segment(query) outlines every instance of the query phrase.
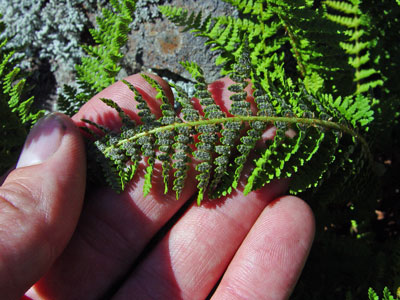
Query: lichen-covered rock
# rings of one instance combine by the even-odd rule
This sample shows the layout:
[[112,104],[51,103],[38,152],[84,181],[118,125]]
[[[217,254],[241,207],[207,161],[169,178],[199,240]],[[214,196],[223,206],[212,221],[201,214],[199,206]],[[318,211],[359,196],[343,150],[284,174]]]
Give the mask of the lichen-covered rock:
[[[37,101],[51,110],[58,93],[64,84],[75,85],[74,66],[84,54],[80,45],[91,41],[87,28],[95,26],[96,16],[100,15],[102,7],[109,5],[107,0],[0,0],[0,11],[3,15],[3,20],[7,27],[5,34],[14,38],[8,45],[22,49],[19,56],[23,58],[21,66],[34,74],[33,79],[33,85],[40,85],[40,89],[34,90]],[[180,64],[181,61],[194,61],[203,67],[207,81],[213,81],[219,77],[219,69],[215,67],[214,62],[217,53],[210,51],[209,47],[204,46],[204,38],[195,37],[189,32],[181,32],[182,28],[177,27],[164,17],[158,10],[158,5],[171,5],[183,7],[191,11],[203,11],[204,15],[213,15],[232,14],[234,10],[230,5],[220,0],[207,0],[203,1],[189,0],[138,0],[129,38],[125,51],[125,57],[121,63],[123,68],[118,76],[121,78],[133,73],[141,71],[151,71],[175,81],[188,82],[191,78]]]
[[35,1],[27,0],[0,0],[0,11],[3,15],[3,20],[6,25],[5,35],[12,37],[7,46],[12,47],[21,48],[25,57],[22,63],[23,67],[31,68],[33,64],[39,63],[38,60],[47,60],[51,62],[51,71],[56,71],[59,64],[67,65],[68,69],[72,70],[74,65],[84,53],[80,46],[82,34],[87,27],[92,26],[87,18],[87,14],[95,10],[100,2],[96,0],[39,0]]

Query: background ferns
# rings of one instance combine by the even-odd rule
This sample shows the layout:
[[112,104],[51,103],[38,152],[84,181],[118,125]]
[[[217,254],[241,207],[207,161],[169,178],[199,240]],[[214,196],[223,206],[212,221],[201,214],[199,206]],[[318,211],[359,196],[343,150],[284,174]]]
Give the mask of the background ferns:
[[125,0],[121,1],[115,0],[110,1],[112,9],[102,8],[102,16],[96,19],[98,28],[89,30],[96,45],[86,45],[82,47],[88,55],[81,58],[81,63],[75,66],[77,77],[78,89],[68,85],[64,86],[64,93],[59,95],[58,104],[58,109],[63,112],[71,116],[79,110],[79,108],[98,92],[115,82],[115,79],[120,69],[119,62],[123,56],[120,50],[127,42],[127,35],[129,31],[129,25],[133,20],[132,15],[135,8],[135,0]]
[[[33,103],[33,97],[25,98],[25,86],[26,80],[20,74],[21,70],[15,66],[17,62],[15,61],[14,56],[15,51],[9,50],[3,50],[8,41],[7,37],[0,41],[0,127],[0,174],[2,174],[17,160],[20,147],[24,142],[30,127],[34,122],[43,115],[44,111],[34,111],[31,107]],[[4,31],[4,24],[0,22],[0,33]]]

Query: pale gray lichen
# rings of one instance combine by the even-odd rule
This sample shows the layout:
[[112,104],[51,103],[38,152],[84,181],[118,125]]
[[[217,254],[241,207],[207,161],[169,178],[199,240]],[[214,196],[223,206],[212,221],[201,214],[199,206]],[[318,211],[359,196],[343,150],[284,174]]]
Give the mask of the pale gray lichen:
[[3,16],[3,21],[6,25],[5,31],[3,32],[2,37],[7,36],[13,38],[5,45],[10,48],[25,48],[25,52],[29,58],[33,56],[33,49],[32,44],[35,38],[35,32],[40,26],[41,21],[39,17],[42,6],[44,2],[43,0],[33,1],[19,0],[0,0],[0,11]]
[[55,69],[57,64],[63,63],[72,64],[83,55],[83,51],[79,45],[79,41],[81,33],[87,23],[87,19],[82,10],[79,10],[77,6],[82,1],[60,0],[50,0],[41,11],[41,20],[45,21],[41,25],[40,29],[35,32],[34,46],[38,48],[44,45],[47,47],[42,47],[39,53],[39,58],[54,60],[54,64],[52,64],[53,70]]
[[3,15],[3,21],[6,25],[5,35],[13,37],[7,46],[21,49],[21,54],[24,58],[21,64],[23,68],[32,68],[32,62],[38,59],[43,59],[51,61],[52,71],[56,71],[58,64],[63,64],[63,68],[72,70],[74,65],[82,55],[83,51],[79,45],[82,43],[81,38],[84,27],[90,25],[87,13],[96,11],[99,4],[100,0],[38,0],[34,1],[28,0],[0,0],[0,11]]
[[162,14],[160,13],[157,6],[165,3],[169,1],[161,0],[138,0],[136,3],[136,9],[134,13],[134,20],[131,25],[132,30],[133,29],[138,29],[139,24],[141,24],[147,22],[151,22],[151,21],[161,17]]

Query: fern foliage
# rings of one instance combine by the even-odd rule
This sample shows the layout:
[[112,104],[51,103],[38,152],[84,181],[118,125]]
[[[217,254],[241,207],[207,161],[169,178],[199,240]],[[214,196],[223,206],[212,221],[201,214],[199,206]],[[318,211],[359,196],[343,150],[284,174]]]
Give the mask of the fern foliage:
[[[160,161],[162,165],[162,176],[166,193],[171,189],[179,196],[183,188],[189,164],[194,158],[197,162],[196,166],[198,187],[198,205],[206,193],[212,198],[227,195],[238,187],[238,182],[245,164],[249,162],[250,152],[255,158],[255,163],[244,190],[245,194],[258,188],[275,179],[293,177],[292,192],[296,193],[318,185],[326,176],[329,167],[335,160],[335,152],[339,146],[340,132],[364,146],[364,141],[352,128],[332,121],[326,115],[326,120],[316,119],[313,114],[307,115],[305,110],[307,94],[297,93],[304,98],[303,109],[296,112],[282,99],[271,100],[258,82],[254,85],[259,87],[255,92],[258,111],[254,114],[250,109],[250,103],[246,100],[247,94],[244,90],[248,83],[245,79],[252,66],[244,60],[237,64],[231,78],[237,82],[228,88],[235,93],[231,96],[232,106],[228,113],[223,111],[209,92],[200,67],[193,62],[184,64],[196,82],[196,97],[199,101],[201,108],[195,108],[182,89],[176,94],[177,102],[182,103],[182,114],[174,110],[158,84],[148,76],[142,75],[158,92],[161,103],[162,117],[156,117],[150,110],[135,87],[126,82],[138,103],[140,123],[136,125],[111,99],[102,99],[103,102],[117,110],[124,124],[119,134],[101,128],[105,136],[97,140],[92,155],[102,167],[106,180],[116,191],[121,192],[132,177],[143,156],[146,163],[144,191],[145,196],[151,191],[155,161]],[[272,140],[262,141],[262,135],[270,126],[275,126],[276,132]],[[265,144],[260,148],[255,147],[259,141]],[[173,172],[173,181],[168,177]],[[91,125],[95,125],[90,121],[86,120]],[[344,160],[338,160],[341,165]]]
[[[13,57],[16,51],[3,50],[8,41],[7,37],[0,41],[0,131],[0,173],[4,173],[13,163],[15,163],[19,153],[19,150],[25,139],[30,126],[38,120],[44,113],[44,111],[35,111],[32,109],[33,97],[25,98],[25,91],[26,79],[22,77],[20,68],[16,67],[16,61]],[[5,25],[0,22],[0,32],[4,31]]]
[[111,9],[102,8],[102,17],[97,17],[97,28],[89,29],[95,45],[84,45],[83,48],[88,55],[83,57],[81,63],[75,66],[77,78],[78,87],[74,87],[66,85],[64,88],[64,93],[59,95],[58,104],[58,109],[71,116],[78,111],[80,107],[98,92],[115,82],[117,74],[120,70],[119,61],[124,57],[121,48],[127,43],[127,36],[130,30],[129,26],[133,20],[133,13],[135,9],[135,0],[125,0],[121,1],[115,0],[110,0]]
[[[125,173],[126,165],[137,165],[139,157],[144,156],[147,160],[145,194],[151,190],[152,172],[156,159],[162,162],[162,176],[166,193],[170,187],[170,172],[174,173],[172,188],[179,198],[189,163],[195,158],[200,204],[206,191],[211,198],[227,195],[237,188],[245,164],[251,164],[251,171],[244,189],[245,195],[278,178],[291,178],[291,193],[297,193],[318,187],[334,174],[339,174],[345,183],[361,172],[368,177],[372,172],[373,159],[369,150],[369,142],[361,136],[367,133],[375,113],[374,108],[379,102],[373,91],[384,83],[376,62],[369,58],[378,41],[369,37],[369,17],[361,10],[361,1],[327,1],[317,4],[312,1],[297,0],[290,3],[276,0],[268,1],[227,1],[239,10],[241,17],[203,17],[201,12],[190,12],[181,8],[161,6],[160,11],[178,25],[208,39],[207,44],[221,52],[216,64],[223,64],[222,73],[228,74],[235,83],[230,88],[232,105],[228,112],[222,111],[208,90],[201,68],[193,62],[184,62],[184,66],[192,76],[196,84],[196,96],[202,108],[197,111],[183,91],[178,91],[176,96],[183,108],[183,117],[173,110],[162,91],[155,81],[147,77],[147,81],[157,90],[162,101],[162,117],[158,118],[146,111],[146,119],[129,129],[133,135],[127,138],[117,137],[121,141],[114,145],[110,140],[109,134],[101,139],[107,150],[108,163],[101,163],[119,174],[121,178],[132,178]],[[249,79],[252,83],[253,95],[257,111],[251,111],[245,90]],[[128,152],[122,154],[114,148],[120,147],[129,142],[135,150],[134,160]],[[262,141],[263,133],[272,127],[275,131],[274,138]],[[107,179],[115,189],[121,191],[127,182],[122,180],[117,188],[117,180]],[[113,162],[113,158],[109,156],[115,150],[124,158]],[[142,109],[145,105],[141,100],[138,109]],[[141,96],[131,87],[137,97]],[[261,140],[263,147],[257,147]],[[121,135],[126,135],[123,129]]]
[[368,299],[371,300],[380,300],[378,299],[387,300],[396,300],[399,298],[394,296],[393,296],[390,291],[386,286],[383,291],[383,296],[381,299],[372,288],[369,288],[368,293]]

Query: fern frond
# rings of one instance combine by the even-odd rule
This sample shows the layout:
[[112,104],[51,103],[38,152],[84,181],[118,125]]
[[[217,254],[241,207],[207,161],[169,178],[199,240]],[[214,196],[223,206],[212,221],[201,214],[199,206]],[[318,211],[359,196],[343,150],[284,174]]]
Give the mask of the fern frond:
[[[340,45],[350,57],[349,58],[349,63],[354,69],[354,78],[353,80],[356,84],[356,89],[354,94],[364,94],[372,89],[383,84],[383,82],[379,77],[379,72],[375,69],[368,66],[371,65],[369,49],[371,49],[373,44],[372,41],[368,41],[365,36],[368,29],[364,20],[368,18],[361,10],[360,7],[361,1],[353,1],[349,2],[345,1],[325,1],[325,5],[331,9],[337,11],[342,14],[325,13],[326,17],[330,20],[344,27],[345,28],[344,33],[350,38],[345,42],[341,42]],[[374,75],[377,75],[378,79],[374,79]]]
[[205,30],[209,27],[211,18],[212,17],[208,17],[204,20],[202,20],[202,12],[197,13],[193,12],[189,14],[188,10],[180,7],[164,6],[159,6],[160,12],[166,16],[170,20],[178,26],[184,27],[183,32],[191,30],[195,32],[199,31],[200,32]]
[[[267,128],[267,123],[263,122],[250,122],[249,124],[251,128],[247,132],[240,140],[241,144],[237,148],[240,154],[234,159],[236,167],[235,166],[234,176],[232,180],[232,188],[236,189],[240,178],[243,167],[251,151],[255,146],[258,140],[260,139],[263,132]],[[272,106],[269,102],[269,98],[262,92],[260,86],[255,85],[254,100],[257,105],[258,111],[258,116],[270,116],[274,115],[274,110]]]
[[[16,66],[17,62],[14,58],[15,50],[5,50],[8,40],[8,38],[0,39],[0,159],[0,173],[2,174],[15,163],[26,136],[29,129],[40,117],[44,115],[44,110],[36,110],[32,109],[33,97],[26,98],[26,80],[21,73],[21,69]],[[0,22],[0,33],[4,32],[4,24]]]
[[[397,300],[398,298],[393,296],[390,291],[388,287],[384,287],[383,292],[383,296],[382,300]],[[371,300],[379,300],[380,298],[376,292],[370,287],[368,290],[368,299]]]
[[[198,191],[197,203],[200,204],[206,192],[211,197],[218,197],[226,195],[237,188],[242,170],[252,152],[255,157],[255,164],[245,186],[244,193],[257,189],[274,179],[292,177],[291,190],[297,192],[317,186],[332,173],[327,169],[335,162],[341,134],[350,134],[356,142],[361,137],[350,127],[334,122],[321,103],[304,92],[292,90],[285,97],[291,98],[295,94],[304,98],[296,104],[286,100],[273,92],[269,96],[255,76],[255,99],[258,109],[254,115],[250,108],[245,90],[247,83],[246,79],[252,71],[249,57],[244,53],[242,58],[231,75],[234,82],[229,88],[233,93],[231,97],[232,104],[229,113],[224,113],[217,104],[208,90],[201,68],[196,63],[182,63],[196,80],[196,96],[201,106],[196,109],[186,94],[176,86],[177,100],[182,106],[181,115],[173,109],[162,89],[155,80],[146,75],[142,76],[159,92],[157,96],[161,101],[162,116],[156,117],[150,110],[146,102],[134,86],[124,81],[134,94],[142,124],[138,124],[128,120],[124,112],[111,100],[101,99],[108,105],[117,110],[123,122],[120,135],[102,130],[107,134],[96,143],[95,157],[104,153],[103,157],[97,159],[105,174],[107,182],[117,191],[122,191],[132,178],[139,160],[144,157],[147,162],[145,173],[144,195],[151,191],[154,165],[157,160],[163,163],[162,175],[165,194],[169,189],[169,175],[172,171],[174,175],[173,189],[178,199],[182,191],[192,157],[198,161],[196,168],[196,176]],[[277,128],[273,138],[264,142],[264,146],[260,150],[256,147],[266,129],[273,125]],[[315,113],[324,119],[314,119],[315,115],[309,112],[308,106],[318,107]],[[342,154],[347,151],[342,147]],[[232,171],[235,176],[228,176]],[[287,132],[293,131],[294,135]]]
[[[155,141],[156,139],[154,135],[149,135],[140,137],[137,141],[125,143],[122,147],[126,150],[128,157],[133,153],[133,157],[132,161],[135,167],[136,166],[141,157],[140,156],[141,152],[147,159],[147,165],[145,172],[145,180],[143,190],[145,196],[150,192],[152,185],[151,181],[153,172],[156,155],[155,148]],[[128,82],[124,80],[123,81],[135,95],[135,99],[138,103],[137,108],[139,111],[138,115],[141,119],[142,125],[137,129],[131,129],[132,134],[136,133],[139,130],[147,131],[161,124],[156,120],[156,116],[152,113],[147,103],[133,85]],[[128,139],[129,142],[129,136]]]
[[89,30],[96,45],[87,45],[82,47],[88,55],[81,58],[81,63],[75,66],[77,78],[78,89],[68,86],[64,86],[64,93],[59,95],[58,104],[58,108],[67,114],[72,115],[77,112],[79,108],[97,93],[115,82],[117,75],[121,69],[119,63],[123,57],[121,49],[126,43],[130,24],[133,20],[132,16],[135,9],[135,0],[126,0],[116,1],[110,1],[111,9],[102,9],[102,17],[97,17],[97,27]]
[[[252,17],[246,18],[235,18],[227,16],[213,17],[207,16],[204,20],[200,21],[203,13],[198,13],[195,18],[184,9],[166,6],[161,6],[160,11],[173,22],[179,26],[185,26],[183,30],[191,30],[197,36],[202,36],[208,38],[206,43],[213,46],[212,50],[222,50],[223,54],[217,58],[217,64],[223,64],[223,74],[228,73],[232,70],[235,59],[239,59],[243,42],[248,39],[248,44],[251,49],[252,58],[254,65],[258,64],[255,60],[260,58],[266,52],[273,54],[272,51],[276,51],[280,49],[286,39],[280,39],[275,35],[281,26],[277,20],[271,19],[272,15],[268,10],[264,13],[260,4],[251,2],[244,11],[254,12],[255,22]],[[243,4],[237,2],[237,5],[244,8]],[[275,44],[275,50],[272,50],[273,44]],[[257,48],[257,52],[252,50]],[[276,38],[274,41],[272,37]]]
[[113,10],[103,9],[102,12],[103,16],[97,18],[98,29],[92,29],[90,32],[98,46],[88,46],[84,47],[89,56],[82,59],[82,64],[76,66],[77,74],[80,81],[87,82],[92,88],[98,92],[115,82],[115,77],[121,68],[116,64],[123,56],[120,52],[120,48],[126,43],[129,30],[129,24],[133,21],[132,16],[135,6],[135,1],[131,0],[126,0],[122,1],[112,1],[111,3]]

